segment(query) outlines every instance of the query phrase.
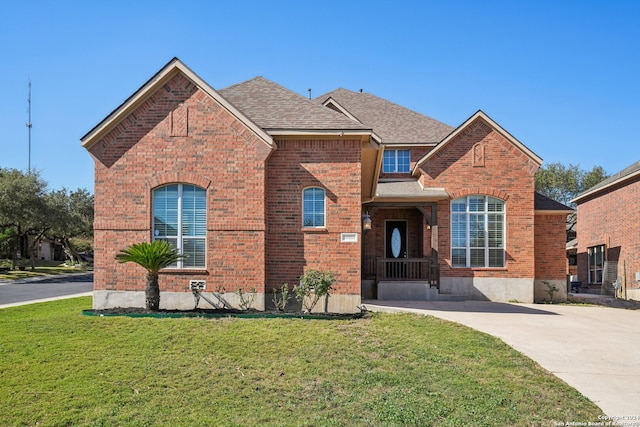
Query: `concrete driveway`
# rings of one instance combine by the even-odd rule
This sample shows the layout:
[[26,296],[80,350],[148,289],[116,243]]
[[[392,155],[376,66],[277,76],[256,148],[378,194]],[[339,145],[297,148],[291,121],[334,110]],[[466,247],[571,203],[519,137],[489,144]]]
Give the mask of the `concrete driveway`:
[[390,312],[412,312],[436,317],[462,324],[497,337],[535,361],[598,405],[607,416],[626,416],[625,420],[635,420],[640,426],[640,310],[630,310],[597,306],[523,304],[511,304],[475,301],[453,302],[415,302],[366,300],[362,303],[369,311]]

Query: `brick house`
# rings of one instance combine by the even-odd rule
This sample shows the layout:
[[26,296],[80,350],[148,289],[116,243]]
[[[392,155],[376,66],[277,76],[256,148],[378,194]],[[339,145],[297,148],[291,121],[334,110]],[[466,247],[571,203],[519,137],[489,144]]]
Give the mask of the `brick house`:
[[[635,163],[615,174],[578,196],[573,201],[577,206],[577,260],[579,280],[590,285],[602,285],[608,278],[610,282],[619,281],[620,289],[618,296],[627,299],[640,300],[640,211],[638,207],[640,199],[640,161]],[[605,266],[609,268],[611,274],[607,274]]]
[[542,280],[565,286],[564,228],[567,208],[534,193],[534,175],[542,160],[480,110],[455,128],[375,96],[340,89],[310,100],[261,77],[216,91],[175,57],[128,99],[80,140],[95,161],[95,209],[94,308],[144,305],[144,274],[137,265],[115,263],[115,253],[133,243],[155,239],[167,239],[189,257],[160,273],[161,307],[193,308],[190,280],[206,280],[207,292],[219,292],[233,304],[236,289],[255,289],[258,309],[270,304],[272,291],[286,283],[293,285],[307,268],[330,269],[336,274],[335,290],[327,302],[329,311],[355,312],[362,299],[435,299],[453,296],[501,301],[541,299]]

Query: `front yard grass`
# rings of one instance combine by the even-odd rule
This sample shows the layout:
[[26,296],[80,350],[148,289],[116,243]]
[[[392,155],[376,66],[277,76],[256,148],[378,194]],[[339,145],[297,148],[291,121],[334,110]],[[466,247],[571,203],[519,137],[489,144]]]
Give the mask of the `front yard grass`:
[[553,425],[554,421],[596,420],[601,411],[582,395],[498,339],[462,326],[429,317],[410,315],[376,314],[353,320],[251,319],[164,319],[81,316],[81,310],[91,307],[91,298],[85,297],[0,310],[0,426],[43,426],[219,426],[376,426],[380,425],[463,426]]

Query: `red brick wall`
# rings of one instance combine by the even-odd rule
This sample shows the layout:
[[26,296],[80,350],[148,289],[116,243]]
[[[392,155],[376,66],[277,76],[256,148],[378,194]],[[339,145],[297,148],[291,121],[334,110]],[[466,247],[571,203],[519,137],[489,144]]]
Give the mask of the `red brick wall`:
[[609,260],[618,260],[618,275],[623,276],[622,261],[626,262],[624,272],[628,288],[637,289],[638,285],[635,281],[635,272],[640,271],[640,179],[637,178],[623,187],[618,186],[607,193],[579,204],[577,210],[578,268],[578,276],[583,283],[588,283],[588,264],[587,251],[589,247],[605,244],[607,248],[607,256]]
[[[359,140],[283,140],[276,141],[278,148],[267,161],[267,256],[267,289],[278,288],[285,282],[292,287],[307,268],[317,268],[334,271],[336,278],[335,293],[360,295],[361,172]],[[326,230],[302,229],[302,189],[311,186],[323,187],[326,192]],[[339,235],[344,232],[358,233],[358,243],[341,243]]]
[[567,264],[565,239],[566,231],[566,215],[535,215],[535,278],[539,280],[565,280],[567,272]]
[[176,75],[89,150],[95,160],[95,289],[144,290],[144,270],[134,265],[119,265],[114,259],[115,253],[131,244],[150,240],[152,207],[151,193],[156,186],[177,182],[195,184],[207,189],[207,211],[208,249],[206,270],[175,271],[162,273],[160,282],[161,290],[170,291],[187,290],[189,278],[205,278],[212,290],[217,284],[231,291],[239,287],[263,289],[265,281],[264,259],[265,207],[264,201],[265,161],[272,150],[225,109],[181,75]]
[[[450,239],[450,200],[440,201],[438,205],[438,240],[441,275],[445,277],[486,277],[519,278],[534,277],[534,193],[534,174],[539,166],[501,135],[495,131],[482,119],[478,118],[437,153],[422,167],[421,183],[426,187],[444,187],[453,199],[466,195],[477,194],[493,196],[505,201],[506,217],[506,268],[485,268],[479,269],[451,268]],[[472,149],[475,144],[482,144],[484,148],[484,166],[474,166]]]

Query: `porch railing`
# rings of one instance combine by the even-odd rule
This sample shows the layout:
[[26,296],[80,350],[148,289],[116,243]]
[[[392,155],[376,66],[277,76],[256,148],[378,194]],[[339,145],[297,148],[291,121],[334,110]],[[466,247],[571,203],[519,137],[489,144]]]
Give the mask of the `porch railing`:
[[426,281],[431,285],[439,288],[440,280],[440,273],[439,266],[436,259],[432,258],[378,258],[366,256],[362,260],[362,278],[370,280],[374,279],[378,282],[383,281]]

